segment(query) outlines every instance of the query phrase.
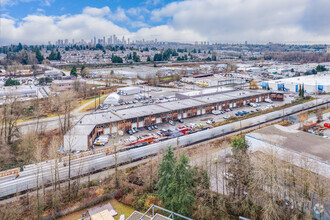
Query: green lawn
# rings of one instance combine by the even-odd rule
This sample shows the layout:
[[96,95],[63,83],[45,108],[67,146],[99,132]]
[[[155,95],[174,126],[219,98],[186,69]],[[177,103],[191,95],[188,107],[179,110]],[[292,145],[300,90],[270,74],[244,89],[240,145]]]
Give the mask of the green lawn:
[[125,215],[125,219],[129,217],[134,211],[135,210],[130,207],[121,203],[118,201],[114,199],[110,200],[110,202],[111,204],[118,214],[119,215],[115,216],[115,220],[119,220],[120,216],[120,215],[124,214]]

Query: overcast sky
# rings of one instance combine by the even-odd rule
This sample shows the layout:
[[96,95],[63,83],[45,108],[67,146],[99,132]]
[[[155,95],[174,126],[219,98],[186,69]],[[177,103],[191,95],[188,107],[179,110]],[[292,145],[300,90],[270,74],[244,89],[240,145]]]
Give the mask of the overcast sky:
[[77,40],[84,39],[89,41],[95,36],[99,38],[106,37],[115,34],[119,37],[125,36],[125,38],[150,40],[156,38],[160,41],[172,41],[193,43],[197,41],[205,41],[225,43],[241,43],[247,41],[251,43],[265,43],[269,42],[306,44],[319,43],[330,43],[330,0],[186,0],[180,1],[158,0],[18,0],[1,0],[0,41],[2,45],[21,42],[27,44],[36,44],[54,42],[59,39],[73,39]]

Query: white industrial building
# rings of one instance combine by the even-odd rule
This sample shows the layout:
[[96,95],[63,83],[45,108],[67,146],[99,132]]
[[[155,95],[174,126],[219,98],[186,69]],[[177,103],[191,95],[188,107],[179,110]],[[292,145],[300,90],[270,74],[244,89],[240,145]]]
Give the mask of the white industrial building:
[[125,87],[121,88],[118,88],[117,90],[117,94],[122,95],[132,95],[140,93],[142,90],[142,88],[138,87]]
[[316,75],[303,76],[299,77],[295,77],[282,79],[269,81],[261,83],[261,87],[265,89],[267,88],[267,83],[271,90],[276,90],[292,92],[299,92],[299,87],[300,85],[304,85],[305,93],[309,94],[324,93],[329,93],[330,91],[330,73],[328,72],[326,73],[320,73]]
[[110,105],[112,105],[119,104],[120,100],[120,96],[116,93],[112,93],[110,94],[109,94],[105,100],[104,99],[103,104]]

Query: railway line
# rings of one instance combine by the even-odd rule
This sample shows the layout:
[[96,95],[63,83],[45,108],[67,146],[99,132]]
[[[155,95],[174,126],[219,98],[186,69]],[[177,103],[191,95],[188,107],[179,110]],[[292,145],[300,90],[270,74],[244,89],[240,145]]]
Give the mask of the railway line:
[[[24,167],[24,170],[20,172],[18,178],[0,178],[0,200],[4,200],[20,193],[20,194],[24,193],[28,190],[32,190],[43,185],[48,186],[52,184],[55,180],[60,181],[64,181],[104,170],[115,166],[115,154],[98,153],[84,157],[71,160],[70,167],[70,177],[69,174],[69,167],[67,163],[61,162],[54,160],[43,162],[39,164],[28,165]],[[182,146],[187,146],[226,135],[241,131],[245,129],[271,122],[279,119],[283,117],[299,113],[299,112],[309,110],[329,103],[329,96],[315,101],[308,102],[280,110],[243,120],[206,130],[157,143],[138,148],[133,149],[126,151],[117,153],[117,160],[118,164],[127,164],[154,155],[161,153],[169,146],[175,147]]]

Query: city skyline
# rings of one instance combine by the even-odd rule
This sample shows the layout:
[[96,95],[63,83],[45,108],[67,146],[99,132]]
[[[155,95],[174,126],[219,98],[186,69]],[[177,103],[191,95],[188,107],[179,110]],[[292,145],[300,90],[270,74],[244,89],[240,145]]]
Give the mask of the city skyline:
[[1,7],[1,46],[21,42],[25,44],[46,44],[50,41],[54,42],[60,39],[74,39],[78,42],[82,39],[88,43],[95,36],[99,37],[115,35],[122,36],[133,41],[145,39],[149,41],[157,38],[160,41],[191,43],[208,41],[212,43],[243,43],[247,41],[254,44],[271,42],[280,43],[311,44],[319,43],[324,44],[329,44],[330,35],[328,22],[330,18],[327,12],[330,8],[330,3],[324,0],[313,1],[309,0],[278,1],[270,0],[266,4],[258,0],[251,0],[243,1],[237,0],[228,2],[223,0],[211,1],[194,0],[190,1],[171,1],[153,0],[139,1],[134,3],[115,1],[97,1],[97,3],[86,1],[80,1],[78,5],[76,1],[65,2],[60,0],[3,0]]

